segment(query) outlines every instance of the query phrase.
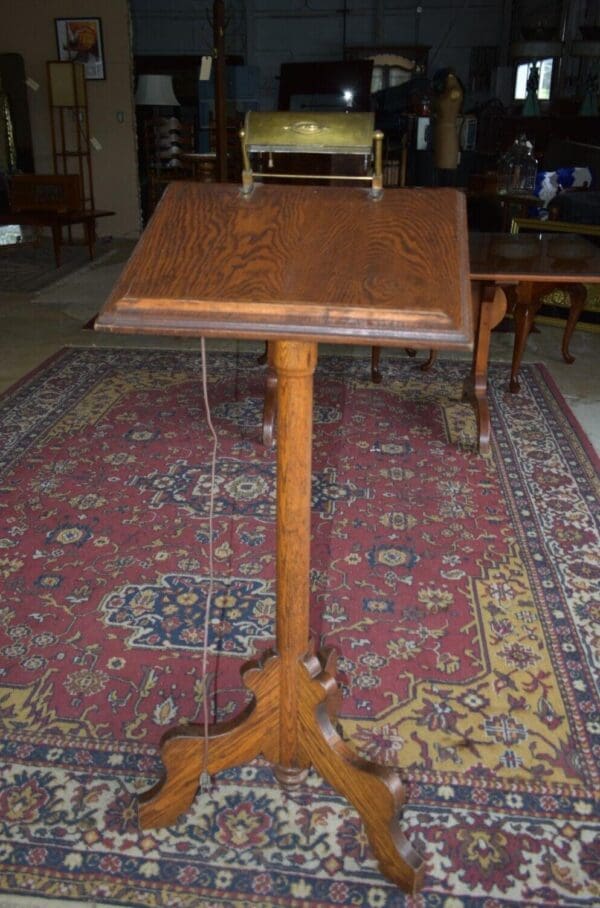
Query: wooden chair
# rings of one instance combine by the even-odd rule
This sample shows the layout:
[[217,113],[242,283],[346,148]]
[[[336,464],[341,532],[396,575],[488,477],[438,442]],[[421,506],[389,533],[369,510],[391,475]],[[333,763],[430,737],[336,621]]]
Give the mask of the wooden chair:
[[10,211],[0,213],[0,225],[15,224],[51,228],[52,234],[56,267],[60,267],[61,259],[62,230],[78,224],[83,226],[90,257],[93,258],[96,235],[95,224],[97,218],[114,215],[114,211],[86,208],[83,201],[81,179],[78,174],[47,175],[41,174],[16,174],[10,178],[9,193]]

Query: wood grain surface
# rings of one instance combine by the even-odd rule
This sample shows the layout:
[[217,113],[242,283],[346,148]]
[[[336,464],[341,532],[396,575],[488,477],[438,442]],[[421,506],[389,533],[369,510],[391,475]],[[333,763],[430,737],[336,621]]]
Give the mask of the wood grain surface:
[[[552,284],[577,282],[600,283],[600,247],[586,238],[573,235],[544,233],[537,234],[529,233],[507,234],[471,233],[469,239],[471,277],[476,280],[507,282],[552,282]],[[544,230],[548,229],[548,222],[541,222]]]
[[472,318],[469,285],[467,224],[463,195],[452,189],[387,189],[377,201],[363,188],[257,185],[248,197],[234,184],[175,183],[168,188],[112,295],[95,324],[99,330],[192,335],[295,338],[366,343],[378,340],[386,343],[467,348],[472,344]]

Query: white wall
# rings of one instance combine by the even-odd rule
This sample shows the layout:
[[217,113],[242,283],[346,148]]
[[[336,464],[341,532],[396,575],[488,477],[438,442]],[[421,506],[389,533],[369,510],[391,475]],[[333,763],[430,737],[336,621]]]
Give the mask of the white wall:
[[46,61],[58,59],[54,18],[85,17],[101,17],[105,52],[106,80],[87,80],[90,130],[102,147],[100,151],[92,150],[93,183],[96,207],[116,211],[115,217],[99,219],[98,226],[99,235],[136,236],[140,229],[140,218],[133,96],[129,8],[127,0],[111,0],[107,3],[90,0],[0,0],[0,51],[18,53],[23,56],[27,75],[39,84],[39,91],[29,90],[29,105],[35,164],[37,173],[53,173],[53,165],[46,69]]

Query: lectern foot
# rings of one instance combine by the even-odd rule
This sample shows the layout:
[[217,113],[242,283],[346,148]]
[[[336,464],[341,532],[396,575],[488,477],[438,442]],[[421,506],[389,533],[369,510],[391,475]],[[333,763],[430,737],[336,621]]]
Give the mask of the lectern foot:
[[210,726],[206,735],[204,725],[191,725],[173,729],[164,736],[161,743],[161,755],[165,768],[163,778],[151,789],[139,797],[139,820],[141,828],[152,828],[168,826],[175,822],[179,816],[189,810],[196,795],[202,772],[212,774],[252,760],[261,753],[272,762],[277,759],[277,730],[272,720],[278,702],[279,660],[271,653],[267,653],[260,662],[248,663],[243,672],[244,685],[254,693],[254,699],[236,719]]
[[331,700],[338,698],[338,687],[332,675],[322,669],[322,665],[318,658],[310,656],[304,660],[305,672],[301,673],[300,691],[301,763],[313,765],[317,772],[356,808],[363,821],[367,835],[381,872],[407,892],[415,892],[422,884],[424,866],[422,858],[412,847],[402,832],[398,820],[398,812],[405,799],[403,785],[397,772],[358,757],[338,734],[332,724]]
[[368,838],[382,873],[406,891],[413,892],[422,884],[423,861],[403,835],[398,822],[398,811],[404,800],[403,786],[397,772],[360,758],[346,745],[333,726],[339,699],[339,690],[334,678],[335,656],[334,651],[324,651],[318,656],[311,652],[298,665],[298,747],[295,765],[285,766],[280,764],[281,729],[275,719],[280,709],[281,659],[269,652],[258,662],[248,664],[243,671],[243,682],[255,698],[235,720],[208,727],[207,735],[202,725],[183,726],[168,732],[162,740],[161,754],[165,768],[164,777],[155,787],[140,797],[139,818],[142,829],[169,826],[191,807],[203,773],[212,774],[249,761],[261,754],[274,765],[276,778],[284,788],[292,790],[302,784],[306,776],[306,767],[312,765],[320,775],[353,804],[363,820]]

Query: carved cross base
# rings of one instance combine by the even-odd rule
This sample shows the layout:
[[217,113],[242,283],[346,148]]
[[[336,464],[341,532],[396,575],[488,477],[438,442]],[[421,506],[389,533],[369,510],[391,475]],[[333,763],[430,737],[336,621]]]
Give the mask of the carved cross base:
[[382,873],[407,892],[414,892],[422,882],[423,861],[402,833],[398,819],[399,810],[405,799],[403,785],[396,770],[379,766],[357,756],[339,736],[332,723],[339,698],[339,689],[332,673],[334,658],[330,652],[319,657],[309,654],[298,664],[298,765],[287,767],[279,765],[279,735],[273,716],[277,714],[282,660],[270,651],[258,662],[248,663],[242,673],[244,683],[255,698],[237,719],[209,727],[206,747],[203,725],[190,725],[169,731],[162,740],[161,753],[166,772],[162,780],[152,789],[140,797],[139,817],[142,828],[169,826],[182,814],[189,810],[196,795],[201,773],[206,770],[212,775],[262,755],[273,763],[276,776],[286,788],[294,788],[303,781],[310,765],[356,808],[363,821],[369,841]]

